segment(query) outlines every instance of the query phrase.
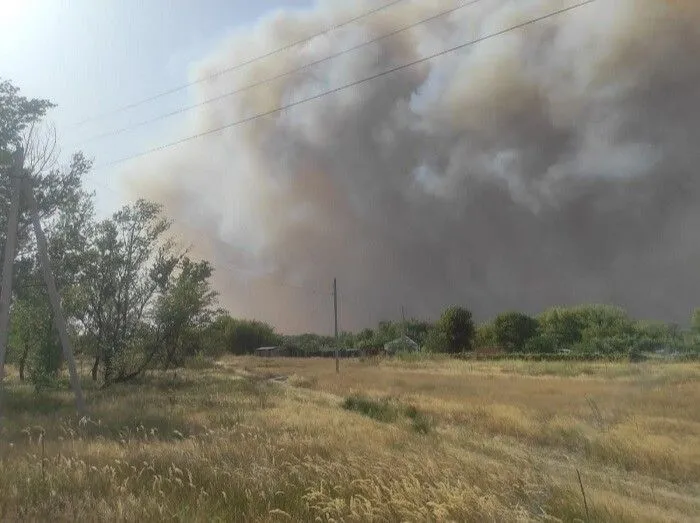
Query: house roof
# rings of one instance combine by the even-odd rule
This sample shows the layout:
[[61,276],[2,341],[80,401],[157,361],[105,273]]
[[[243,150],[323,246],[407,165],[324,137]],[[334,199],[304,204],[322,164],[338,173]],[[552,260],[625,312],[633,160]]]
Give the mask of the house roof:
[[417,347],[420,345],[419,344],[408,336],[406,335],[402,335],[402,336],[387,343],[386,345],[390,345],[397,344],[406,343],[413,346]]

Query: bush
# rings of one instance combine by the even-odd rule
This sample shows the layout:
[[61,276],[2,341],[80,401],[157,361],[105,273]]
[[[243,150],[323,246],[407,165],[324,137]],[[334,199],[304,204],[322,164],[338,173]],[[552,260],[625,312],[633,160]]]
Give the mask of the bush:
[[635,348],[635,349],[630,350],[629,355],[629,361],[632,363],[637,363],[645,361],[648,359],[641,351],[641,350]]
[[343,407],[347,410],[354,411],[362,414],[378,421],[385,422],[390,422],[396,420],[397,416],[397,412],[394,406],[387,399],[379,400],[375,400],[360,394],[356,394],[346,398],[343,403]]
[[207,354],[215,356],[223,351],[233,354],[252,354],[258,347],[266,347],[279,345],[283,339],[275,333],[274,328],[266,323],[255,320],[240,320],[225,316],[220,316],[208,329],[204,336],[211,348],[207,348]]
[[525,353],[544,354],[550,354],[555,352],[556,348],[554,341],[548,336],[543,334],[539,334],[527,340],[523,348]]
[[475,333],[475,327],[472,318],[472,313],[464,307],[453,306],[445,310],[438,322],[428,335],[426,343],[433,352],[442,352],[457,353],[471,349]]
[[497,345],[504,348],[510,352],[519,352],[523,351],[528,341],[537,335],[538,328],[538,324],[537,320],[523,313],[517,312],[507,312],[497,316],[493,323],[493,334]]
[[474,345],[477,349],[494,347],[497,345],[495,331],[493,323],[484,323],[476,326]]

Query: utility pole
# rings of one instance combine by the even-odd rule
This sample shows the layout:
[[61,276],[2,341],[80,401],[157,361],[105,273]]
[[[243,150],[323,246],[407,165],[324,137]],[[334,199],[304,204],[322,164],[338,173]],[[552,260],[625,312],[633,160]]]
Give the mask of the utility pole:
[[2,286],[0,292],[0,384],[4,378],[4,366],[9,335],[9,316],[12,291],[13,268],[16,249],[21,185],[21,178],[23,163],[23,151],[19,148],[13,156],[13,161],[10,169],[11,201],[7,223],[6,240],[4,252],[2,279]]
[[402,336],[406,336],[406,323],[404,306],[402,304],[401,308],[402,322],[401,331],[402,329]]
[[335,355],[336,373],[339,373],[339,348],[338,317],[337,292],[337,280],[338,279],[334,278],[333,287],[334,309],[334,318],[335,340]]
[[6,239],[2,278],[2,288],[0,292],[0,384],[4,375],[4,367],[9,330],[9,316],[12,291],[12,278],[18,226],[20,195],[23,190],[29,207],[37,246],[39,260],[43,273],[51,306],[54,314],[54,322],[59,334],[65,359],[68,365],[71,386],[75,395],[78,414],[85,414],[85,404],[76,368],[75,361],[53,273],[51,268],[46,238],[41,226],[37,203],[33,193],[33,187],[30,179],[24,175],[23,169],[24,155],[22,149],[18,149],[14,156],[11,174],[12,194]]
[[54,312],[54,322],[60,338],[64,356],[68,365],[70,383],[76,398],[77,410],[81,415],[85,413],[85,404],[78,376],[70,339],[67,331],[66,324],[49,258],[46,238],[41,226],[38,208],[29,177],[23,180],[25,186],[26,196],[29,206],[40,260],[50,302]]

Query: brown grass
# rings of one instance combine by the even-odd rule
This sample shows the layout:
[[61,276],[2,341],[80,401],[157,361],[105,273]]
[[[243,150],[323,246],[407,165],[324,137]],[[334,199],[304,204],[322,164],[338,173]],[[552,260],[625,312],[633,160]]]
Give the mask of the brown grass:
[[[440,358],[410,362],[342,361],[339,377],[331,360],[226,358],[216,366],[151,376],[142,382],[101,391],[88,388],[90,419],[79,422],[73,415],[70,393],[58,392],[38,397],[11,372],[3,404],[5,415],[0,433],[0,520],[209,521],[585,521],[586,516],[576,471],[580,470],[592,521],[697,521],[700,505],[700,364],[619,364],[454,361]],[[375,405],[391,410],[392,416],[376,415]]]

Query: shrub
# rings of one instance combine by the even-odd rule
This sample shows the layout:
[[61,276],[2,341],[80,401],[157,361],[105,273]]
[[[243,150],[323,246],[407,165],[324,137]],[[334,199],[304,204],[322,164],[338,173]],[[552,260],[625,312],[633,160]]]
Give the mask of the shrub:
[[475,327],[472,318],[472,313],[464,307],[453,306],[445,310],[435,327],[430,332],[427,343],[434,352],[441,352],[458,353],[472,348],[472,344],[475,332]]
[[493,335],[497,345],[503,347],[510,352],[523,351],[529,340],[536,336],[538,328],[538,324],[537,320],[523,313],[517,312],[507,312],[497,316],[493,323]]
[[493,323],[484,323],[476,326],[474,344],[477,349],[493,347],[497,345],[495,332]]
[[538,354],[547,354],[554,353],[556,348],[554,341],[552,338],[544,334],[539,334],[527,340],[523,348],[524,352]]
[[281,341],[280,337],[275,332],[273,327],[263,322],[255,320],[241,320],[229,318],[225,331],[225,342],[228,351],[234,354],[246,354],[253,353],[255,349],[261,347],[278,345]]
[[355,394],[346,398],[343,403],[343,407],[347,410],[354,411],[381,422],[391,422],[396,420],[397,416],[396,408],[390,403],[388,399],[376,400],[360,394]]
[[637,363],[645,361],[648,359],[639,349],[635,348],[629,351],[629,361],[632,363]]

